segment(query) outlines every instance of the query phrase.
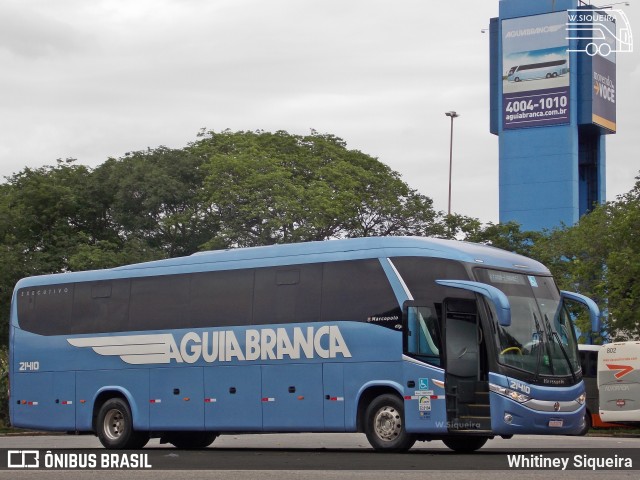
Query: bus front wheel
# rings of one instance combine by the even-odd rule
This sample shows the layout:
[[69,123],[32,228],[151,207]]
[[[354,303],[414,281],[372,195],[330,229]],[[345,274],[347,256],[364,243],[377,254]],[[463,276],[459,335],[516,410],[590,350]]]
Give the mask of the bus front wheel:
[[120,398],[113,398],[106,401],[101,407],[98,413],[96,425],[96,433],[103,446],[108,449],[140,449],[148,442],[149,436],[147,433],[134,430],[132,416],[130,408],[127,402]]
[[379,451],[394,452],[407,451],[412,447],[416,440],[414,436],[406,432],[404,421],[404,407],[403,402],[398,396],[391,394],[385,394],[377,397],[368,405],[366,412],[366,424],[365,431],[368,441],[374,449]]

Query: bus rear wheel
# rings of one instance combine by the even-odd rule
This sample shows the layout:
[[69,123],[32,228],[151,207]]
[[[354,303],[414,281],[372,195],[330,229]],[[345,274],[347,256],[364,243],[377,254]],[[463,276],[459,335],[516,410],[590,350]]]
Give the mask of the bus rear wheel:
[[139,449],[145,446],[149,439],[148,433],[134,430],[132,416],[130,408],[127,402],[120,398],[113,398],[106,401],[101,407],[97,416],[96,429],[96,433],[103,446],[108,449]]
[[414,436],[406,432],[404,421],[404,407],[403,402],[398,396],[391,394],[385,394],[375,398],[367,408],[365,416],[366,420],[365,431],[368,441],[375,450],[389,452],[400,452],[409,450],[412,447],[416,440]]
[[443,439],[443,443],[450,449],[460,453],[470,453],[475,451],[479,449],[484,446],[488,439],[487,437],[465,436],[457,436],[455,437],[450,437]]

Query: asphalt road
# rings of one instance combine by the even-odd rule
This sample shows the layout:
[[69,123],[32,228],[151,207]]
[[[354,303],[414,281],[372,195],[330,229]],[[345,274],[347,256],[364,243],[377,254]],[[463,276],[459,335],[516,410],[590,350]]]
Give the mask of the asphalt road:
[[[372,480],[393,478],[398,480],[442,478],[453,480],[466,478],[481,479],[573,478],[584,480],[588,478],[611,479],[640,477],[639,464],[632,470],[613,471],[609,469],[567,471],[530,469],[510,470],[505,460],[507,453],[517,453],[529,458],[573,457],[577,455],[608,457],[622,456],[631,449],[638,450],[640,438],[538,436],[519,436],[509,440],[495,439],[488,442],[478,453],[463,455],[453,453],[439,441],[419,442],[408,454],[381,454],[373,452],[362,434],[272,434],[266,435],[231,435],[219,437],[210,448],[201,451],[187,452],[178,450],[154,440],[142,451],[149,454],[154,468],[150,471],[124,471],[120,470],[92,471],[0,470],[0,478],[21,479],[35,478],[73,480],[77,478],[108,479],[113,480],[135,478],[158,480],[217,478],[228,480],[242,479],[279,480],[308,478],[330,480],[341,478],[368,479]],[[0,449],[74,449],[98,455],[106,452],[94,436],[22,436],[0,436]],[[501,462],[505,467],[495,471],[496,461]]]

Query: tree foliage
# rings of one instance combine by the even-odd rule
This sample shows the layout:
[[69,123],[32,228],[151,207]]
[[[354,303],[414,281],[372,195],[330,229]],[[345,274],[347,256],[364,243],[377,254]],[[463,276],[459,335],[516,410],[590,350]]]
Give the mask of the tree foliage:
[[275,133],[255,132],[209,132],[208,136],[191,146],[190,150],[203,158],[206,172],[204,191],[210,205],[220,222],[220,237],[213,240],[232,246],[248,246],[376,235],[397,235],[438,234],[441,230],[431,200],[412,189],[400,178],[399,174],[377,160],[357,150],[348,150],[344,141],[332,135],[320,135],[315,132],[307,136],[299,136],[280,131]]
[[562,289],[577,291],[594,299],[605,311],[607,319],[604,330],[612,339],[640,339],[640,284],[638,280],[640,276],[640,177],[637,177],[634,188],[614,201],[598,206],[590,213],[582,217],[575,226],[558,229],[543,237],[536,243],[533,254],[550,267]]
[[345,142],[337,137],[314,132],[306,136],[291,135],[285,132],[225,132],[206,132],[195,142],[181,149],[158,148],[129,153],[119,159],[111,158],[93,170],[70,159],[57,161],[55,165],[34,169],[26,168],[0,184],[0,259],[1,343],[6,343],[8,309],[13,288],[19,278],[32,275],[111,267],[124,264],[191,254],[199,250],[376,235],[445,235],[441,214],[433,210],[431,199],[410,188],[396,172],[369,155],[347,148]]
[[118,159],[110,158],[93,170],[69,158],[39,169],[26,168],[0,185],[0,344],[7,341],[8,315],[12,289],[19,278],[32,275],[111,267],[124,264],[191,254],[200,250],[366,236],[415,235],[462,239],[487,244],[535,258],[550,266],[561,287],[591,296],[609,312],[608,332],[621,337],[639,338],[640,285],[640,177],[632,191],[584,216],[577,225],[543,233],[522,231],[516,223],[482,225],[478,219],[435,211],[431,199],[408,186],[397,173],[370,155],[348,148],[342,139],[328,134],[291,135],[286,132],[202,132],[197,140],[181,149],[158,148],[129,153]]

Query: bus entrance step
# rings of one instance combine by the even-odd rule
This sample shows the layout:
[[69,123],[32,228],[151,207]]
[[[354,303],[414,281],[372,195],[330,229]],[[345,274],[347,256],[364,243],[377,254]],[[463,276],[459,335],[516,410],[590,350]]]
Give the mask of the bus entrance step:
[[450,406],[447,410],[447,414],[460,417],[475,417],[479,418],[490,417],[490,405],[486,404],[466,404],[462,403],[454,407]]
[[458,415],[452,423],[452,428],[449,430],[462,431],[489,431],[491,428],[491,416],[469,415]]

